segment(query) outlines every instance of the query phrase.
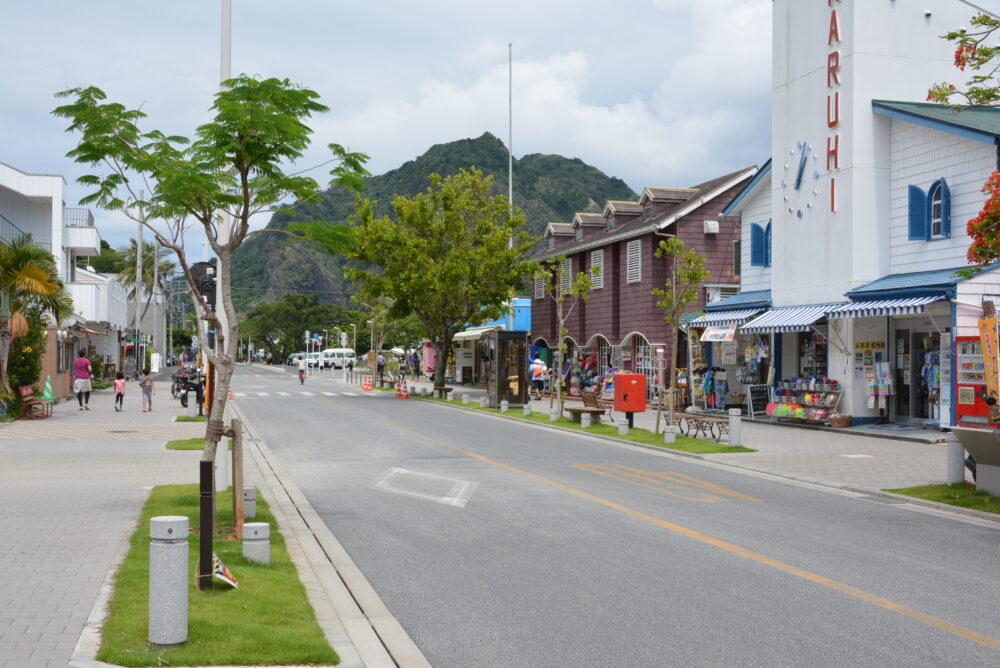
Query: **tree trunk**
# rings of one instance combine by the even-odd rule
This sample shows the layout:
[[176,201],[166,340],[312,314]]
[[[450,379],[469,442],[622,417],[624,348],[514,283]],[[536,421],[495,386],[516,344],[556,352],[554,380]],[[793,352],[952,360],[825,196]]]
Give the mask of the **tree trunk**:
[[8,372],[8,364],[10,349],[12,338],[9,325],[9,317],[0,317],[0,384],[4,390],[11,391]]
[[217,279],[220,283],[221,301],[227,320],[227,332],[216,331],[216,368],[215,391],[212,402],[210,417],[206,430],[206,442],[203,457],[215,461],[218,445],[225,432],[224,415],[233,373],[235,368],[236,348],[238,341],[238,322],[231,295],[232,253],[230,249],[223,247],[222,252],[217,253],[218,259]]
[[670,391],[669,414],[669,425],[673,426],[675,422],[676,383],[677,376],[676,371],[678,357],[679,335],[679,329],[675,324],[672,329],[673,335],[672,357],[670,371],[671,376]]

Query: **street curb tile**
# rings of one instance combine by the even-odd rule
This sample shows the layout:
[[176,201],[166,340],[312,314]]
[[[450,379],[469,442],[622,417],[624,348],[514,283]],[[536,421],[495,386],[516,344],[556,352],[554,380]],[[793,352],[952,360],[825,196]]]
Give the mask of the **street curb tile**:
[[[430,668],[430,664],[394,616],[298,487],[283,470],[279,460],[268,447],[263,439],[248,433],[248,440],[254,444],[251,452],[272,489],[272,499],[293,512],[286,513],[290,519],[286,525],[302,545],[306,564],[296,563],[297,567],[311,569],[322,586],[346,634],[366,667]],[[246,432],[252,432],[252,425],[234,403],[233,408],[243,421]],[[342,666],[348,665],[342,652]]]

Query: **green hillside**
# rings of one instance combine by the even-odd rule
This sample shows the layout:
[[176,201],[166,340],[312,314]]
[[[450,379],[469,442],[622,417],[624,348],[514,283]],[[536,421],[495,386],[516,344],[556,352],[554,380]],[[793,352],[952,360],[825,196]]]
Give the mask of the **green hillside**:
[[[259,302],[272,300],[286,292],[318,294],[324,302],[347,304],[354,289],[343,277],[345,258],[329,256],[304,243],[296,242],[281,234],[259,234],[244,244],[236,253],[233,280],[234,301],[241,312]],[[638,197],[622,180],[609,177],[578,159],[570,159],[555,155],[532,154],[514,160],[514,203],[524,211],[529,232],[540,236],[548,222],[569,222],[577,211],[600,211],[607,199],[633,200]],[[448,175],[473,165],[494,178],[497,193],[507,193],[507,149],[499,139],[488,133],[476,139],[465,139],[431,147],[426,153],[394,170],[368,178],[362,196],[378,201],[377,212],[390,215],[392,198],[397,194],[411,196],[426,189],[429,173]],[[354,210],[354,194],[338,188],[326,191],[314,201],[300,204],[293,214],[279,213],[274,215],[267,227],[282,229],[292,222],[315,220],[346,222]]]

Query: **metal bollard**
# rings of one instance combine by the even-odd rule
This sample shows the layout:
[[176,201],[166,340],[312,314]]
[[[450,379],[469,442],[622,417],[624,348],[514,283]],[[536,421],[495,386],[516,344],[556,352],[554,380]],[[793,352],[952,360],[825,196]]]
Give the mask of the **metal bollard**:
[[189,389],[187,392],[186,405],[187,403],[187,417],[194,417],[196,414],[196,406],[197,402],[196,397],[194,391]]
[[488,402],[488,401],[486,397],[482,397],[479,401],[480,407],[484,409],[487,408]]
[[229,477],[230,459],[231,453],[229,449],[229,443],[228,439],[224,437],[218,443],[214,461],[215,471],[215,488],[216,492],[221,492],[229,489],[230,484]]
[[243,487],[244,513],[244,517],[250,519],[255,518],[256,508],[256,491],[255,487]]
[[270,528],[268,523],[244,523],[243,528],[243,557],[249,561],[262,564],[269,564],[270,558],[270,544],[269,540]]
[[149,584],[149,626],[148,639],[153,645],[170,646],[185,642],[188,636],[188,589],[189,519],[184,516],[161,516],[150,518]]
[[465,393],[461,395],[462,403],[464,404],[468,404],[469,402],[469,394]]
[[625,436],[629,434],[629,425],[627,420],[621,420],[618,424],[618,435]]
[[509,402],[506,400],[502,400],[500,404],[500,411],[501,413],[505,413],[509,412]]
[[582,413],[580,416],[581,427],[586,428],[590,428],[592,420],[592,416],[588,413]]
[[663,433],[663,441],[664,445],[671,445],[676,443],[676,438],[679,428],[675,426],[666,426]]
[[531,416],[532,412],[532,408],[530,404],[531,403],[525,403],[523,406],[523,415],[526,417]]
[[549,411],[549,421],[554,422],[558,421],[559,417],[559,413],[558,409],[554,408]]
[[965,449],[961,442],[957,440],[953,432],[949,432],[948,436],[949,440],[947,444],[947,464],[946,483],[951,484],[964,482],[965,478]]
[[729,420],[729,443],[730,447],[736,447],[742,445],[741,422],[742,411],[738,408],[734,408],[728,410]]

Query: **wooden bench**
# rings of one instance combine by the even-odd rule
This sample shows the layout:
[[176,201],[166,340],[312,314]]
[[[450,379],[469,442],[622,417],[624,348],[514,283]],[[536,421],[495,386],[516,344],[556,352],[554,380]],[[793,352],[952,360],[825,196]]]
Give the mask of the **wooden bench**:
[[455,388],[442,386],[440,387],[434,387],[434,390],[437,394],[438,398],[444,399],[448,398],[447,394]]
[[710,437],[718,442],[723,434],[729,434],[729,418],[692,414],[679,414],[676,420],[682,434],[688,437],[695,438],[702,434],[706,439]]
[[35,393],[34,387],[29,385],[19,387],[21,402],[21,419],[43,419],[51,416],[53,401],[38,397]]
[[581,414],[589,414],[593,417],[596,417],[599,422],[600,416],[605,413],[605,409],[582,406],[564,406],[564,408],[570,415],[572,422],[581,422]]

